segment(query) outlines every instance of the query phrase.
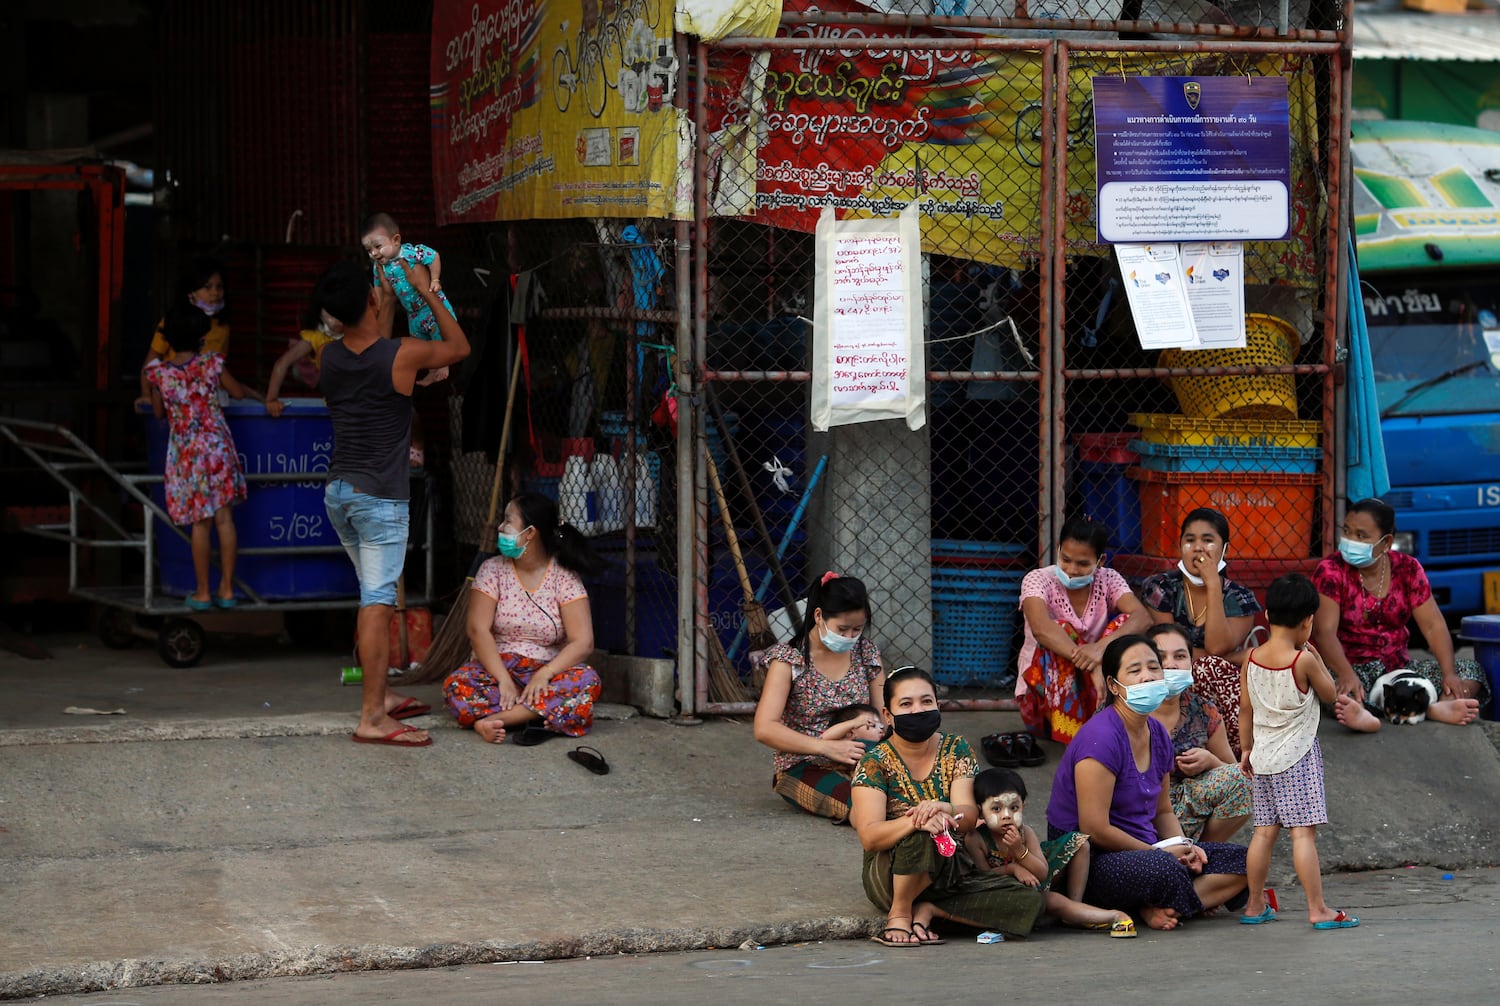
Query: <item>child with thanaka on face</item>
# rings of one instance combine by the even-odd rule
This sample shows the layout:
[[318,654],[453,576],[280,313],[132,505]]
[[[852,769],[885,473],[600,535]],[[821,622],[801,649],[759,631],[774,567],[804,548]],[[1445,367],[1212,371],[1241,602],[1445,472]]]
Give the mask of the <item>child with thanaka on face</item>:
[[1029,887],[1045,889],[1045,911],[1067,926],[1107,932],[1113,937],[1135,937],[1135,924],[1126,912],[1093,907],[1081,901],[1089,876],[1089,837],[1075,831],[1062,835],[1043,846],[1035,831],[1022,820],[1027,789],[1020,775],[1008,769],[988,769],[974,778],[974,797],[980,808],[980,825],[965,838],[965,849],[979,870],[1011,875]]
[[[417,291],[398,260],[404,260],[412,265],[425,267],[430,290],[437,295],[443,307],[456,318],[456,313],[440,287],[441,261],[438,251],[419,243],[403,241],[396,221],[387,213],[374,213],[365,220],[361,228],[361,245],[372,260],[376,286],[382,281],[397,297],[407,315],[409,336],[428,341],[441,341],[437,323],[430,307]],[[448,375],[448,367],[431,371],[415,383],[425,386],[445,379]]]
[[1311,581],[1301,574],[1289,574],[1274,581],[1267,590],[1266,607],[1270,635],[1267,642],[1248,653],[1241,675],[1241,770],[1252,777],[1252,820],[1254,832],[1246,858],[1249,898],[1239,922],[1250,926],[1276,920],[1277,914],[1263,895],[1272,851],[1283,826],[1291,829],[1295,872],[1307,898],[1309,922],[1319,931],[1357,927],[1359,918],[1329,907],[1324,899],[1316,839],[1316,826],[1327,822],[1322,756],[1316,735],[1320,717],[1320,702],[1334,703],[1337,691],[1333,677],[1318,654],[1307,645],[1321,598]]
[[866,748],[885,739],[886,729],[880,718],[878,710],[872,704],[856,703],[835,709],[829,713],[831,724],[820,736],[824,740],[853,740],[863,743]]

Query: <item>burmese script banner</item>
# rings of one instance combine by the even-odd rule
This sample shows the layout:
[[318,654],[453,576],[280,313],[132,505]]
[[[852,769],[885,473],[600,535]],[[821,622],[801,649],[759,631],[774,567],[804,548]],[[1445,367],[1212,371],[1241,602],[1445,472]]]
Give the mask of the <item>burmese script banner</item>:
[[[1021,268],[1041,253],[1042,109],[1045,58],[1042,48],[993,50],[942,49],[943,39],[976,37],[959,32],[826,23],[783,27],[778,37],[809,39],[809,48],[754,52],[712,49],[706,76],[710,162],[706,183],[710,212],[812,233],[823,208],[832,208],[839,219],[893,216],[915,198],[923,216],[923,251]],[[1318,147],[1313,65],[1301,56],[1274,55],[1237,64],[1238,73],[1287,78],[1293,149],[1291,234],[1273,251],[1257,256],[1258,280],[1315,284],[1322,261],[1317,253],[1322,193],[1312,157]],[[1163,73],[1162,54],[1071,50],[1069,55],[1068,178],[1061,199],[1069,251],[1106,253],[1095,241],[1096,205],[1092,79],[1102,75],[1140,77]],[[915,49],[838,47],[840,39],[908,37],[932,38],[934,44]],[[819,0],[819,11],[861,13],[873,10],[851,0]],[[1188,71],[1194,58],[1223,72],[1221,56],[1185,54],[1174,69]],[[787,11],[808,10],[808,0],[785,0]]]
[[680,70],[673,45],[672,0],[546,0],[435,0],[430,75],[433,176],[440,224],[520,219],[669,216],[677,197],[678,115],[673,105]]

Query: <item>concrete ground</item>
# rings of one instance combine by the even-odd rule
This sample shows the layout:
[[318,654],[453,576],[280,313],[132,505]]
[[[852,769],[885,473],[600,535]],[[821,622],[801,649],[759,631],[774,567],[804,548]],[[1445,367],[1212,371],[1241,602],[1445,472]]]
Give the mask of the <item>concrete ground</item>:
[[[601,720],[590,738],[614,769],[595,777],[565,757],[573,742],[561,738],[533,748],[486,746],[439,714],[418,722],[435,732],[431,748],[401,751],[350,744],[357,692],[337,685],[341,653],[299,653],[269,637],[215,637],[209,659],[197,669],[171,671],[148,649],[112,651],[82,634],[44,639],[56,659],[38,662],[0,653],[0,890],[9,923],[0,939],[0,998],[151,985],[706,948],[863,936],[875,917],[858,884],[859,847],[851,831],[791,811],[769,790],[770,756],[741,721],[685,726],[639,717]],[[1500,863],[1500,758],[1481,730],[1422,725],[1357,738],[1327,723],[1323,732],[1332,824],[1319,837],[1325,870],[1427,866],[1461,869]],[[949,714],[944,726],[969,737],[1020,726],[1015,714]],[[1272,873],[1285,905],[1299,905],[1285,847]],[[1045,806],[1055,750],[1047,766],[1025,771],[1035,807]],[[66,707],[127,710],[120,717],[67,714]],[[435,685],[411,690],[437,705]]]
[[212,986],[161,986],[45,999],[66,1006],[199,1006],[203,1004],[307,1004],[351,1006],[373,1002],[422,1006],[504,1001],[652,1006],[665,1002],[870,1004],[890,1001],[947,1006],[955,1002],[1097,1002],[1100,978],[1110,982],[1110,1003],[1202,1006],[1207,974],[1212,973],[1212,1002],[1226,1006],[1339,999],[1369,1006],[1405,1006],[1425,1002],[1490,1002],[1494,997],[1496,921],[1500,916],[1500,870],[1464,871],[1447,881],[1437,869],[1414,869],[1338,874],[1326,882],[1329,899],[1362,919],[1360,928],[1316,934],[1292,911],[1272,925],[1244,928],[1228,915],[1188,924],[1175,933],[1144,932],[1129,942],[1057,929],[1043,930],[1027,940],[977,946],[971,935],[951,931],[946,946],[904,952],[861,941],[817,941],[777,947],[602,957],[254,980]]

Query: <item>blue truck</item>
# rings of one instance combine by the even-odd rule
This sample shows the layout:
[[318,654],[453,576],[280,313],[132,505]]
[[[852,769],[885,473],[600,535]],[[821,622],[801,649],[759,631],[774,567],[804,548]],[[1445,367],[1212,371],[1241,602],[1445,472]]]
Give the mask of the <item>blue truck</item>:
[[1427,570],[1437,602],[1449,620],[1477,612],[1500,612],[1500,132],[1442,124],[1399,121],[1355,121],[1351,128],[1352,220],[1391,487],[1385,498],[1398,512],[1395,547],[1417,557]]

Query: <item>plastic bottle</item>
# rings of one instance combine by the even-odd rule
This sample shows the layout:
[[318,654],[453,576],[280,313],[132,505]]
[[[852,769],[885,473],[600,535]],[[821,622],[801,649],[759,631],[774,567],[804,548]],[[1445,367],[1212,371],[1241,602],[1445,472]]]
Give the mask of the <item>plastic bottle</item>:
[[656,482],[652,475],[646,455],[638,455],[636,459],[635,488],[635,523],[637,527],[653,527],[657,524],[658,490]]
[[578,456],[568,456],[565,461],[559,489],[559,515],[562,522],[572,524],[585,535],[592,535],[595,531],[597,512],[597,496],[593,488],[589,462]]
[[624,483],[619,464],[612,456],[605,454],[595,455],[591,465],[590,476],[598,504],[598,520],[597,531],[606,533],[623,530]]

